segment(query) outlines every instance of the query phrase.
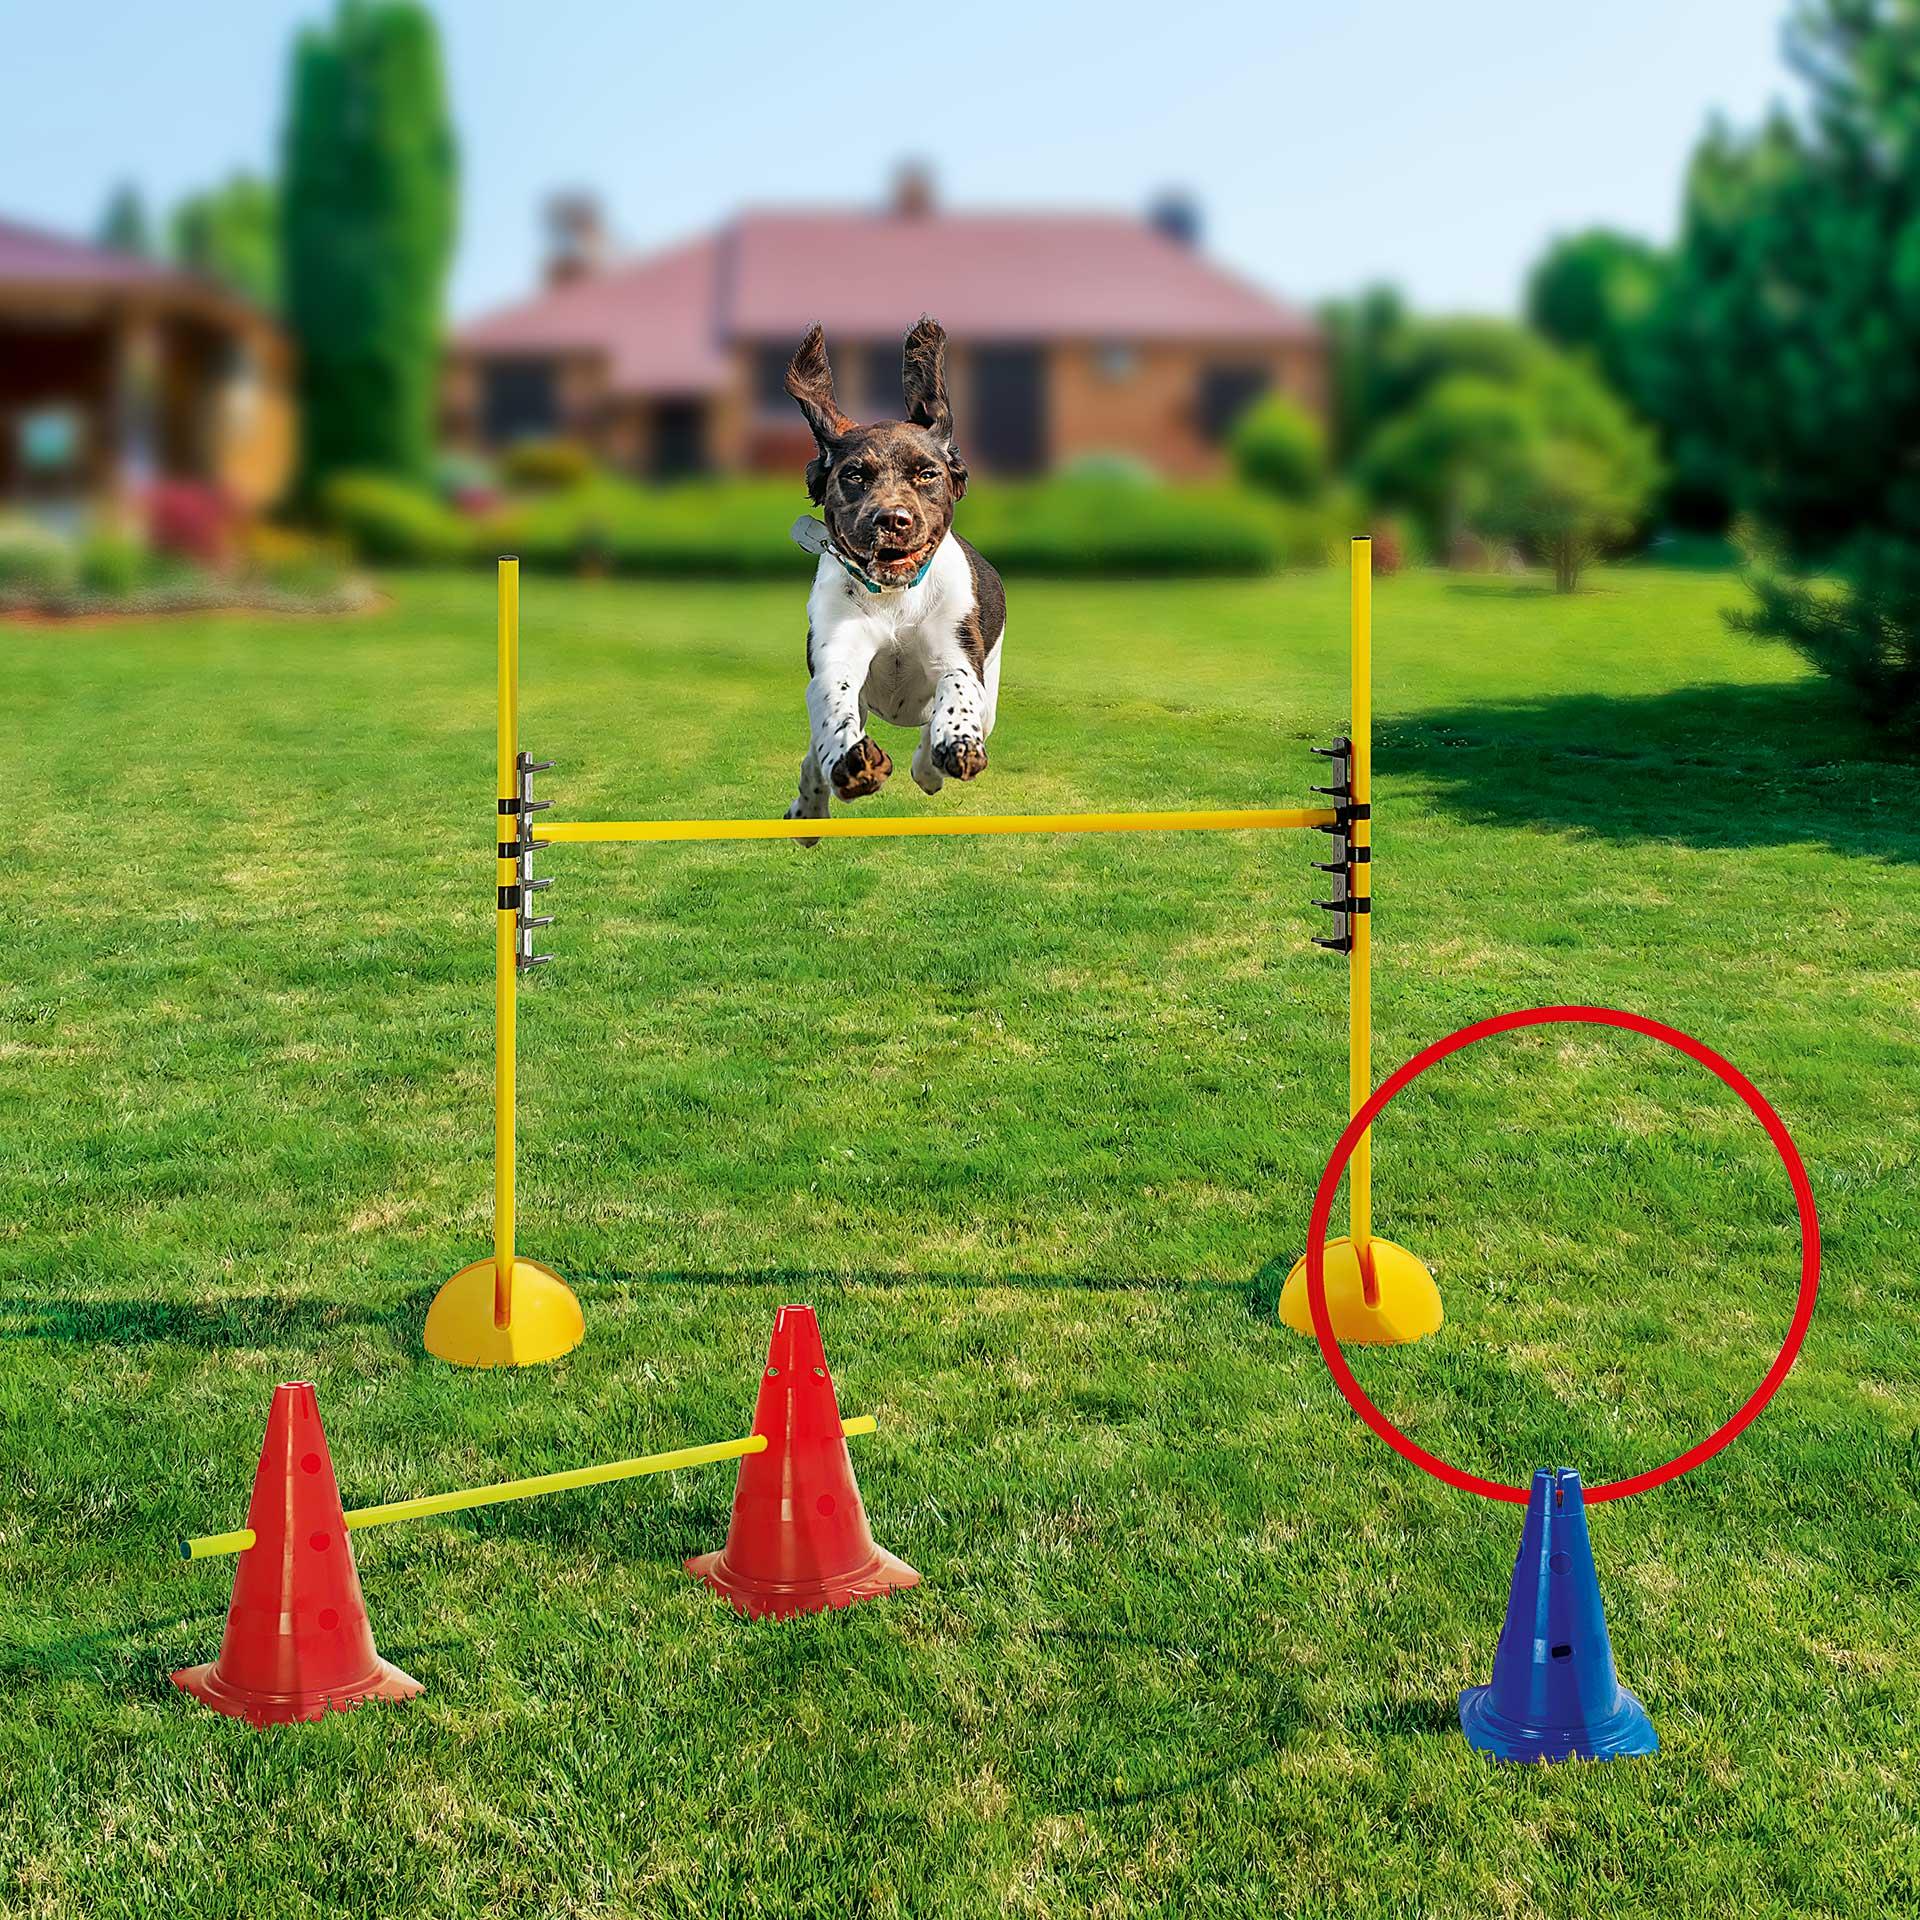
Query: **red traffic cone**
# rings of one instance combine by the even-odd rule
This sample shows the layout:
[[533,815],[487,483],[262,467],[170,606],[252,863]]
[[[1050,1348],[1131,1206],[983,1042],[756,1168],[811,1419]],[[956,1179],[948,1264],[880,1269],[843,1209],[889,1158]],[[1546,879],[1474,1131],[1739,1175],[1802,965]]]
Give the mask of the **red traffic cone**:
[[686,1561],[686,1569],[751,1617],[784,1618],[848,1604],[919,1584],[919,1573],[875,1544],[862,1506],[814,1311],[808,1305],[779,1308],[751,1429],[770,1442],[763,1452],[742,1457],[726,1547]]
[[259,1726],[317,1719],[369,1699],[402,1700],[421,1693],[421,1684],[379,1657],[371,1634],[339,1494],[311,1383],[283,1384],[275,1390],[247,1521],[256,1541],[239,1558],[225,1630],[216,1662],[173,1673],[173,1682],[218,1711]]

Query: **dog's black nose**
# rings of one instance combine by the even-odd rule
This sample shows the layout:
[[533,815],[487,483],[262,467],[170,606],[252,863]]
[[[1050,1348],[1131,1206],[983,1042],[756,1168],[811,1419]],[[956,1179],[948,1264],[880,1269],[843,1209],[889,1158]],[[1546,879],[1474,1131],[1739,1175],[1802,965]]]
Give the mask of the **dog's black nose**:
[[897,534],[908,534],[913,528],[913,514],[903,506],[882,511],[878,516],[879,530]]

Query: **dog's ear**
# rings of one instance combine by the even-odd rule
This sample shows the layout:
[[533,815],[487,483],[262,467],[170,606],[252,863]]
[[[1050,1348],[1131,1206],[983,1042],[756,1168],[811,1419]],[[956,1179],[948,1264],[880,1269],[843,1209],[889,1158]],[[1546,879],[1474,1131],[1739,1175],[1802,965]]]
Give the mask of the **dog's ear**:
[[909,422],[924,427],[943,441],[951,441],[953,421],[945,383],[946,334],[939,324],[925,315],[905,338],[903,356],[903,393]]
[[789,363],[784,387],[800,406],[818,445],[820,456],[807,467],[807,482],[810,495],[817,504],[823,498],[826,476],[838,445],[857,425],[836,404],[832,371],[825,346],[823,328],[817,323],[811,327]]
[[968,471],[953,444],[953,417],[945,382],[945,353],[947,337],[941,325],[925,315],[905,338],[903,357],[903,393],[909,422],[927,429],[943,447],[956,500],[964,494]]

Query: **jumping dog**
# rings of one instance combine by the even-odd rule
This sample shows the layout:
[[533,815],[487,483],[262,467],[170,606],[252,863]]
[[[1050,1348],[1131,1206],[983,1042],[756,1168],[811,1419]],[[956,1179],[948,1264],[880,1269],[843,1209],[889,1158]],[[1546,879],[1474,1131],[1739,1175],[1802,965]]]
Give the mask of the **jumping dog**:
[[819,559],[808,603],[807,667],[810,737],[789,819],[825,819],[831,795],[849,803],[877,792],[894,770],[889,756],[867,733],[869,714],[921,732],[911,763],[912,779],[930,795],[948,778],[971,781],[985,769],[999,686],[1006,599],[999,575],[952,527],[953,510],[966,491],[967,469],[955,445],[944,367],[946,333],[924,317],[905,338],[903,360],[904,420],[858,425],[838,407],[822,327],[813,325],[790,362],[784,384],[809,423],[818,451],[805,470],[806,488],[825,520],[802,517],[792,536]]

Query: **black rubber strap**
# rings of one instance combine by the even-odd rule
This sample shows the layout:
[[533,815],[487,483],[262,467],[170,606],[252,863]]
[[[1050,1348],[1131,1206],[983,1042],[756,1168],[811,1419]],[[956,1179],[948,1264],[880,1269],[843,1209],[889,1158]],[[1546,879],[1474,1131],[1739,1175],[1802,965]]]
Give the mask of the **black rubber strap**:
[[1343,910],[1351,914],[1363,914],[1370,913],[1370,896],[1350,896],[1343,906]]
[[1370,803],[1348,803],[1336,809],[1343,824],[1354,821],[1367,821],[1371,819]]
[[1370,864],[1370,847],[1361,846],[1349,848],[1348,865]]
[[501,841],[497,843],[497,858],[505,860],[516,860],[520,858],[523,850],[523,843],[517,840]]
[[502,886],[497,889],[497,909],[503,911],[518,910],[522,903],[522,889],[517,884],[509,886]]
[[518,815],[522,810],[522,801],[516,797],[511,799],[497,799],[497,812],[502,815]]

